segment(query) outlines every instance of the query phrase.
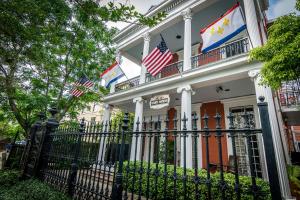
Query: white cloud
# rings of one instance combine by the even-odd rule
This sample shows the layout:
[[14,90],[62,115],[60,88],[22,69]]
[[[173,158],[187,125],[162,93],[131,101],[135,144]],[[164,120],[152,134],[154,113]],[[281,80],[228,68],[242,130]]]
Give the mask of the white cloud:
[[292,12],[296,12],[295,8],[295,4],[296,0],[280,0],[274,3],[274,4],[270,6],[269,10],[267,12],[268,19],[272,19],[276,18],[280,16],[286,15]]

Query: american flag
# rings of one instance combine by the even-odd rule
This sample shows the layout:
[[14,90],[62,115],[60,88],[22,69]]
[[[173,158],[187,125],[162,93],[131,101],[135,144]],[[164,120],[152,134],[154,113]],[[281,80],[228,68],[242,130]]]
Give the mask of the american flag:
[[156,76],[168,63],[172,60],[173,56],[172,54],[168,48],[162,36],[161,37],[161,41],[159,45],[149,54],[142,60],[142,62],[146,67],[148,71],[152,76]]
[[84,75],[85,76],[82,76],[79,80],[75,82],[75,86],[84,86],[89,88],[93,86],[95,84],[91,81]]
[[79,97],[84,94],[84,92],[76,88],[74,88],[70,91],[71,95],[72,95],[76,97]]

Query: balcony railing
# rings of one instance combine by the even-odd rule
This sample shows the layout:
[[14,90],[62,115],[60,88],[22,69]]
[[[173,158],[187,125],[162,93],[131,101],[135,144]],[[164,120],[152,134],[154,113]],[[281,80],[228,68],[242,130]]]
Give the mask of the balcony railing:
[[124,90],[135,87],[139,85],[140,77],[141,76],[138,76],[133,78],[118,84],[116,84],[115,89],[116,92]]
[[237,40],[223,46],[219,48],[214,49],[206,53],[203,53],[192,57],[192,68],[194,68],[199,67],[204,65],[222,60],[238,55],[246,53],[249,51],[249,45],[248,38],[244,38],[244,39]]
[[[244,39],[237,40],[227,44],[219,48],[214,49],[206,53],[204,53],[194,56],[191,58],[192,64],[192,68],[195,68],[200,67],[207,64],[212,63],[232,57],[246,53],[250,50],[249,45],[248,38],[244,38]],[[146,76],[146,83],[154,81],[159,79],[168,77],[183,72],[183,61],[178,61],[178,62],[168,65],[164,68],[163,68],[161,72],[155,76],[150,75],[152,74],[147,73]],[[135,87],[139,85],[139,76],[134,78],[126,81],[116,85],[115,91],[117,92],[123,90],[124,90]]]
[[280,102],[281,106],[285,107],[300,106],[300,77],[299,79],[292,81],[285,82],[283,83],[281,88],[278,93],[279,94]]
[[146,82],[151,82],[158,79],[167,77],[172,75],[177,74],[183,71],[183,61],[180,61],[173,63],[164,67],[160,73],[153,77],[151,74],[147,73],[146,76]]

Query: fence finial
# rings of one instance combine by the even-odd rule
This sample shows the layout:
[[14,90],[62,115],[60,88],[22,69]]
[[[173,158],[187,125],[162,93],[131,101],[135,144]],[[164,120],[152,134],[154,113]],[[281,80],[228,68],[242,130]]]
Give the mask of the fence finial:
[[129,117],[129,113],[124,113],[123,123],[122,127],[125,132],[128,128]]
[[136,130],[138,133],[139,130],[140,120],[138,116],[136,123]]
[[183,128],[181,129],[186,130],[187,130],[187,122],[188,120],[184,111],[184,115],[182,120],[183,124]]
[[203,115],[202,119],[204,122],[204,127],[203,125],[204,129],[208,129],[208,121],[209,117],[205,111],[204,117]]
[[192,128],[193,130],[197,130],[197,125],[198,117],[196,113],[195,113],[193,114],[192,115],[192,120],[193,124],[192,122]]
[[85,125],[85,118],[82,118],[80,121],[80,126],[79,131],[82,132],[84,131]]
[[263,103],[265,99],[265,97],[263,96],[259,96],[258,98],[261,103]]
[[168,114],[167,113],[165,120],[164,119],[165,125],[165,130],[168,130],[169,122]]
[[217,112],[214,118],[215,118],[216,122],[216,129],[220,129],[221,127],[221,114],[220,116],[219,112]]

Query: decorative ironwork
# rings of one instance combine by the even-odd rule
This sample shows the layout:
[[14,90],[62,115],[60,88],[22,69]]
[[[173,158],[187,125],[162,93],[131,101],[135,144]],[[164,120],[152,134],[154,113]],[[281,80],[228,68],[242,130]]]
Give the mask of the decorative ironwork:
[[[164,120],[165,129],[161,130],[162,118],[150,118],[147,129],[145,119],[136,121],[136,130],[129,130],[128,113],[121,122],[110,121],[100,124],[82,122],[77,124],[55,128],[56,124],[53,118],[47,121],[45,138],[41,152],[41,164],[37,170],[41,175],[39,176],[42,180],[67,193],[74,199],[119,199],[233,199],[270,199],[268,184],[258,179],[255,172],[255,164],[252,153],[251,138],[253,134],[262,134],[264,139],[272,199],[281,199],[280,189],[277,170],[271,131],[268,116],[267,104],[263,102],[258,104],[260,111],[260,116],[262,124],[262,129],[255,129],[251,124],[251,113],[244,112],[239,127],[235,126],[235,115],[230,113],[228,117],[229,123],[229,129],[222,129],[221,124],[221,115],[217,112],[215,116],[208,116],[205,112],[202,118],[203,130],[197,127],[198,116],[194,113],[190,116],[183,115],[179,127],[177,118]],[[239,173],[238,158],[236,150],[236,140],[232,140],[234,163],[233,170],[227,171],[225,161],[222,156],[224,142],[222,138],[228,135],[233,138],[241,135],[246,139],[247,143],[250,174],[248,178]],[[206,160],[206,165],[201,170],[198,166],[199,161],[198,140],[201,136],[206,150],[203,156]],[[217,173],[211,168],[210,158],[213,150],[219,157]],[[211,147],[210,137],[216,137],[216,148]],[[188,166],[188,161],[193,156],[186,153],[193,152],[194,161],[192,166]],[[173,163],[169,163],[168,153],[169,149],[173,152],[172,159]],[[173,120],[174,129],[168,129],[171,120]],[[212,123],[216,124],[215,129],[210,129],[208,125]],[[188,130],[188,123],[192,124],[192,129]],[[170,139],[175,142],[172,145],[168,143]],[[235,178],[231,180],[225,178],[231,176]],[[182,151],[179,157],[178,150]],[[187,151],[189,147],[193,151]],[[129,153],[129,146],[132,152]]]
[[153,77],[151,74],[147,73],[146,76],[146,82],[151,82],[159,79],[162,78],[168,77],[173,75],[181,73],[183,70],[183,61],[177,61],[179,62],[173,63],[164,67],[160,73]]
[[136,77],[135,77],[126,81],[122,82],[118,84],[116,84],[115,89],[116,92],[129,89],[135,87],[137,87],[139,85],[140,77],[138,76]]
[[206,53],[202,53],[191,58],[192,62],[192,68],[195,68],[200,67],[204,65],[216,62],[222,60],[227,59],[231,57],[243,54],[248,52],[250,48],[249,47],[248,37],[243,39],[237,40],[218,48],[212,50]]

